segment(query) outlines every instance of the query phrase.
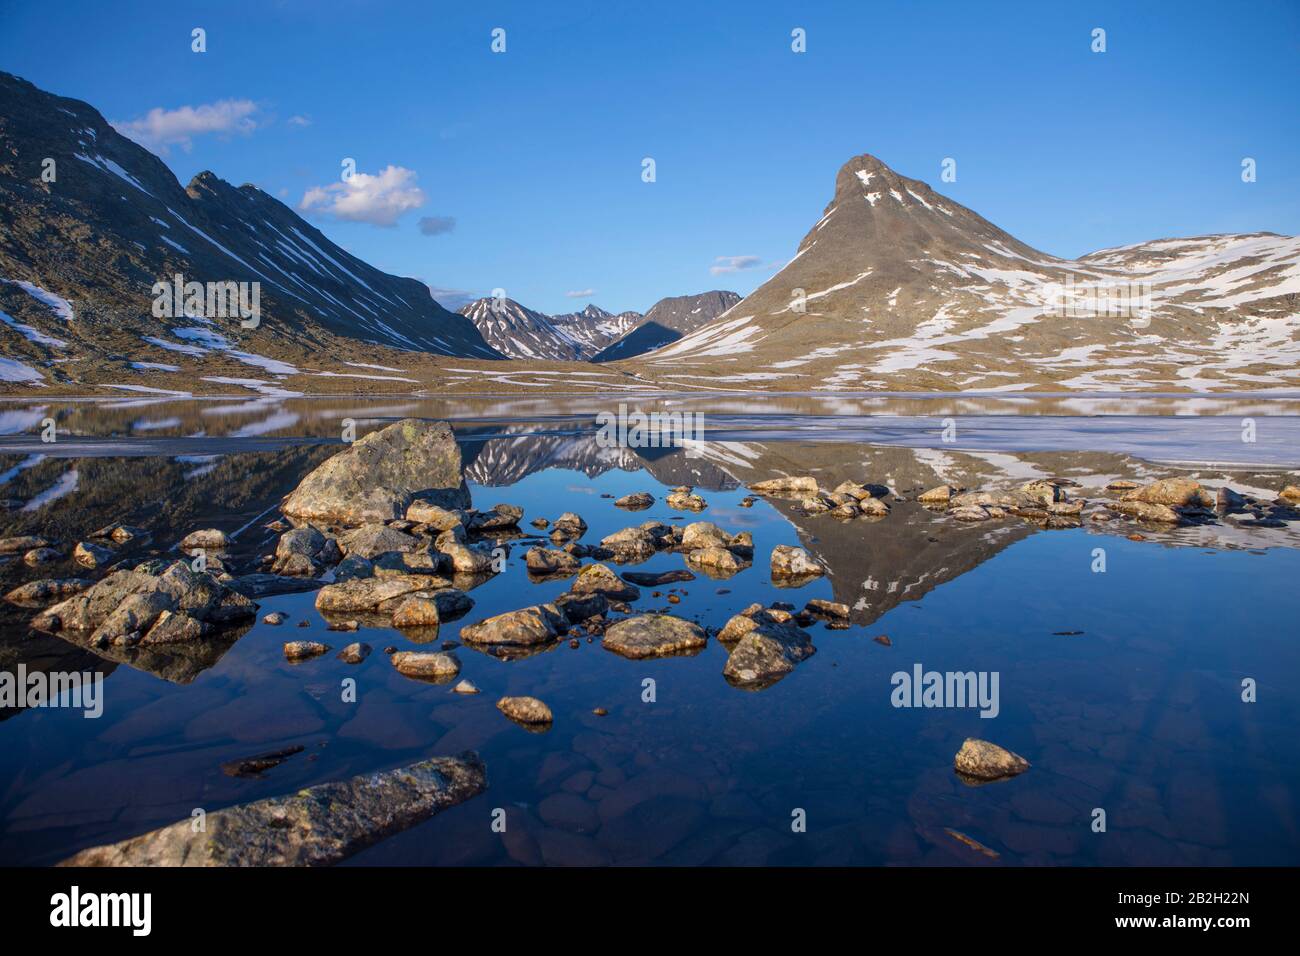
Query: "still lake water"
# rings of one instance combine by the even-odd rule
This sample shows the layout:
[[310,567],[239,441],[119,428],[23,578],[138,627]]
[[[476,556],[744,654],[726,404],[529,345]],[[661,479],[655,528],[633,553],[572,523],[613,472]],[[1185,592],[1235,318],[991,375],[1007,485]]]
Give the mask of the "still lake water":
[[[261,527],[304,474],[337,449],[342,418],[357,420],[359,433],[404,416],[451,419],[457,429],[475,507],[517,503],[528,521],[574,510],[588,522],[585,544],[642,521],[709,522],[754,535],[755,565],[730,578],[643,588],[635,611],[666,610],[716,629],[751,602],[838,600],[854,608],[851,628],[808,630],[818,651],[778,684],[758,692],[735,689],[721,676],[727,650],[715,640],[697,656],[632,662],[585,641],[507,662],[463,646],[455,652],[482,695],[468,697],[399,676],[381,650],[420,647],[394,628],[329,633],[308,592],[261,599],[258,622],[235,641],[202,655],[144,656],[88,649],[28,630],[29,608],[0,612],[0,667],[102,670],[106,709],[96,721],[65,709],[0,712],[0,864],[44,864],[208,810],[438,755],[477,749],[488,767],[488,792],[352,858],[354,864],[924,864],[955,865],[1297,864],[1300,847],[1300,520],[1265,528],[1223,516],[1211,525],[1166,530],[1111,523],[1045,531],[1017,519],[967,526],[900,500],[886,519],[840,523],[774,498],[741,507],[748,483],[784,473],[883,483],[905,498],[945,480],[978,489],[1011,487],[1038,475],[1071,478],[1091,500],[1108,480],[1187,474],[1269,500],[1300,467],[1300,401],[1272,398],[749,397],[696,397],[669,404],[707,414],[707,438],[690,450],[601,448],[591,420],[611,403],[601,398],[134,400],[0,404],[0,536],[40,533],[65,549],[112,521],[147,528],[153,537],[122,547],[123,558],[168,552],[185,532],[212,525],[236,534],[236,569],[250,571],[277,536]],[[904,709],[891,706],[892,673],[924,669],[999,673],[1000,714],[986,721],[973,709]],[[522,564],[527,538],[515,543],[505,571],[472,591],[475,608],[432,641],[456,640],[461,624],[559,596],[567,581],[532,582]],[[970,788],[953,775],[952,758],[966,736],[985,738],[1027,757],[1033,768],[1011,780]],[[828,576],[794,590],[773,585],[766,558],[775,544],[803,546],[828,567]],[[283,661],[284,641],[368,642],[376,652],[355,667],[329,655],[296,665]],[[548,733],[528,734],[494,709],[501,694],[539,696],[556,715]],[[221,763],[298,744],[306,749],[258,778],[227,777]],[[26,580],[77,574],[67,561],[30,569],[19,559],[0,567],[4,592]],[[710,506],[698,516],[666,507],[666,490],[690,483]],[[633,514],[614,507],[613,497],[649,490],[656,505]],[[681,554],[663,553],[621,572],[683,569]],[[357,679],[358,703],[341,701],[340,680]],[[58,422],[58,441],[41,443],[42,421]],[[1257,681],[1258,702],[1242,702],[1244,678]],[[490,828],[494,808],[506,809],[507,833]],[[945,418],[957,422],[957,442],[940,441]],[[274,609],[290,616],[279,628],[260,621]],[[1106,833],[1092,832],[1095,808],[1106,811]],[[1257,441],[1242,442],[1243,418],[1253,420]]]

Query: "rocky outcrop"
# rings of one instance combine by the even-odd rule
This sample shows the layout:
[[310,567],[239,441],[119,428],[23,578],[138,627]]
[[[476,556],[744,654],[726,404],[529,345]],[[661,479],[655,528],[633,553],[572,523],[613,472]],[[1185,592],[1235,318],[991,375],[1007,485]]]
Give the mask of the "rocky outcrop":
[[635,617],[620,621],[607,629],[602,640],[602,647],[628,658],[637,659],[682,655],[696,653],[707,645],[707,636],[702,628],[695,624],[670,615],[650,614]]
[[718,638],[723,643],[734,642],[723,670],[724,678],[735,687],[748,690],[761,690],[774,684],[792,672],[799,663],[814,654],[816,650],[805,632],[790,621],[788,614],[753,608],[730,619]]
[[967,738],[954,759],[954,768],[960,775],[982,781],[994,780],[1017,775],[1030,768],[1029,762],[1022,757],[995,744],[979,739]]
[[751,490],[764,494],[792,494],[796,493],[811,494],[818,492],[818,481],[812,476],[783,476],[753,483],[748,486]]
[[312,471],[282,505],[283,512],[292,518],[351,526],[402,518],[417,498],[445,508],[468,509],[471,500],[461,477],[461,455],[448,423],[406,419],[368,434]]
[[611,553],[614,561],[618,563],[637,563],[647,559],[656,553],[656,541],[649,531],[640,527],[629,527],[607,536],[601,540],[600,547]]
[[485,767],[476,754],[467,752],[457,757],[435,758],[385,772],[363,774],[348,780],[309,787],[288,796],[271,798],[207,813],[205,830],[196,832],[189,818],[125,841],[83,850],[60,865],[78,867],[129,866],[320,866],[334,864],[391,835],[407,829],[482,792],[486,787]]
[[1211,509],[1216,506],[1216,496],[1194,479],[1176,477],[1159,480],[1149,485],[1125,493],[1122,497],[1122,501],[1157,504],[1175,507],[1190,507]]
[[113,572],[94,586],[42,612],[33,620],[33,628],[48,631],[91,631],[90,642],[96,645],[118,644],[122,645],[179,643],[201,638],[212,632],[250,618],[256,615],[257,604],[221,583],[211,572],[195,572],[184,562],[151,561],[134,569]]
[[383,611],[396,608],[398,600],[415,592],[433,592],[450,586],[448,579],[436,576],[412,574],[359,578],[325,586],[318,592],[315,604],[318,610],[329,612]]

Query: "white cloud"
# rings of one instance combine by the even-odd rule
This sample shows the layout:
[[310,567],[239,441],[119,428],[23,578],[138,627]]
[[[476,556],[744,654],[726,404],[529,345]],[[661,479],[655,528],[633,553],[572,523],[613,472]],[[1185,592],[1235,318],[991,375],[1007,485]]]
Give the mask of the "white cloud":
[[306,191],[298,207],[301,212],[350,221],[365,222],[381,226],[393,226],[402,214],[426,204],[426,194],[414,183],[418,176],[414,171],[398,166],[389,165],[376,175],[356,172],[345,182],[313,187]]
[[743,255],[739,256],[720,256],[715,258],[715,264],[709,268],[710,273],[714,275],[726,274],[754,268],[760,265],[762,257],[750,255]]
[[565,293],[566,297],[575,298],[585,298],[593,296],[595,293],[595,289],[588,289],[568,291]]
[[312,125],[312,120],[308,117],[301,115],[293,115],[286,121],[288,125],[296,127],[307,127]]
[[171,145],[178,145],[187,152],[192,148],[194,137],[207,134],[232,135],[250,135],[259,125],[254,116],[259,109],[252,100],[222,100],[215,103],[180,107],[170,111],[157,106],[140,118],[111,123],[118,131],[146,147],[165,154]]

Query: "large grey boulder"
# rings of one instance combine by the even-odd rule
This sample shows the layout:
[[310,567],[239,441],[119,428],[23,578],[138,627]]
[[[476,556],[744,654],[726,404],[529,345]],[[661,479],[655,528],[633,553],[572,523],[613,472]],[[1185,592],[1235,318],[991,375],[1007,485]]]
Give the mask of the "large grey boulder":
[[60,866],[320,866],[334,864],[395,833],[401,832],[483,792],[486,787],[485,767],[476,753],[467,752],[455,757],[435,758],[388,771],[362,774],[347,780],[312,786],[287,796],[270,798],[207,813],[205,829],[196,833],[190,818],[121,842],[86,849],[62,862]]
[[462,478],[462,458],[448,423],[406,419],[366,435],[313,470],[281,505],[285,514],[297,519],[351,525],[403,518],[412,502],[418,498],[448,509],[469,509],[471,499]]

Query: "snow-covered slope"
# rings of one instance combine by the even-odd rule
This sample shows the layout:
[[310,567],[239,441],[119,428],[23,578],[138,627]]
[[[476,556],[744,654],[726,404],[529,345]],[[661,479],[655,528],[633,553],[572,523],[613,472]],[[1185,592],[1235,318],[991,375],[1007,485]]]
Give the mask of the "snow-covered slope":
[[551,316],[528,308],[509,298],[494,299],[485,297],[468,304],[461,309],[491,346],[511,358],[568,361],[586,361],[640,320],[639,313],[629,312],[616,315],[590,304],[580,312]]
[[686,334],[706,324],[740,301],[740,296],[734,292],[716,290],[699,294],[665,298],[656,302],[636,326],[597,354],[592,360],[598,362],[614,361],[639,355],[677,340]]
[[1264,233],[1158,240],[1065,260],[1030,248],[973,212],[865,154],[848,162],[837,175],[834,197],[787,265],[760,288],[709,324],[633,362],[646,376],[665,385],[834,389],[1020,390],[1032,387],[1093,390],[1156,389],[1236,390],[1300,386],[1300,239]]

